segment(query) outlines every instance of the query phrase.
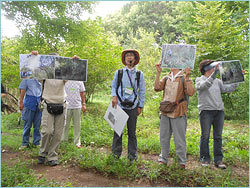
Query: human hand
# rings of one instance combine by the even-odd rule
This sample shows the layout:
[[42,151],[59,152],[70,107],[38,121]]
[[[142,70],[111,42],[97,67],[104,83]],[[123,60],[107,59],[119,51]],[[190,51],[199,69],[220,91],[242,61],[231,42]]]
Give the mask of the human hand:
[[190,67],[186,67],[184,70],[185,73],[187,78],[188,78],[191,73],[191,68]]
[[75,55],[71,58],[74,59],[81,59],[76,55]]
[[86,104],[82,104],[82,108],[81,109],[84,114],[86,111]]
[[32,51],[32,53],[30,54],[34,55],[38,55],[38,51]]
[[144,109],[139,107],[137,108],[138,116],[142,113],[142,109]]
[[217,74],[219,73],[219,64],[217,64],[215,68],[213,68],[214,71],[211,75],[212,78],[215,79]]
[[117,96],[113,96],[112,99],[112,107],[116,109],[117,107]]
[[161,67],[161,63],[159,63],[155,65],[156,69],[158,73],[161,73],[162,69]]
[[24,106],[23,102],[20,102],[19,108],[21,112],[23,110]]

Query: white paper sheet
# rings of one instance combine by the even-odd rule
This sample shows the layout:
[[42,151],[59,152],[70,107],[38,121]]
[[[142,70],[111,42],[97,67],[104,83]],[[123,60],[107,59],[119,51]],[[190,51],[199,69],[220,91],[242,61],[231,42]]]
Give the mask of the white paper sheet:
[[123,109],[117,105],[117,107],[116,109],[112,107],[112,101],[111,101],[104,117],[104,118],[114,130],[120,137],[122,133],[127,121],[129,117]]

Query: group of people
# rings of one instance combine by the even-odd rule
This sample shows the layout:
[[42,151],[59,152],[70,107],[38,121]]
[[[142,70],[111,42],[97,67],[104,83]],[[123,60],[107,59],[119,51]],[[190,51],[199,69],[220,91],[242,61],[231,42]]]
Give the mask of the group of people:
[[[33,146],[40,146],[40,150],[38,158],[38,164],[44,164],[47,156],[48,165],[53,166],[58,165],[58,149],[62,140],[68,140],[68,132],[71,119],[73,119],[74,133],[74,142],[77,148],[81,148],[80,134],[81,130],[81,111],[86,112],[85,93],[85,88],[83,82],[79,81],[70,81],[49,79],[41,80],[40,82],[36,79],[23,79],[19,86],[20,92],[20,102],[19,107],[22,112],[22,118],[24,122],[24,126],[22,144],[20,149],[31,146],[29,144],[30,130],[33,123]],[[32,55],[38,55],[38,51],[32,51]],[[75,56],[72,58],[80,58]],[[49,54],[52,55],[59,55],[57,54]],[[41,125],[41,131],[39,130]]]
[[[156,76],[154,87],[156,92],[163,91],[162,101],[160,104],[161,117],[160,115],[160,137],[161,151],[158,161],[163,164],[167,164],[169,155],[170,145],[170,140],[173,133],[175,149],[179,162],[181,168],[185,168],[187,160],[186,137],[188,104],[189,96],[193,96],[196,90],[198,94],[198,102],[199,116],[201,128],[200,149],[200,159],[202,167],[210,165],[209,139],[211,126],[213,125],[213,131],[214,147],[213,160],[216,167],[225,169],[226,165],[223,162],[222,145],[222,133],[224,122],[224,108],[221,93],[228,92],[233,92],[238,86],[238,84],[223,85],[222,81],[216,78],[219,71],[218,65],[215,67],[211,65],[214,61],[210,60],[203,60],[200,64],[201,77],[196,78],[195,85],[195,89],[190,78],[191,69],[187,68],[184,70],[172,68],[169,73],[160,79],[162,70],[160,63],[156,65]],[[20,108],[24,122],[23,140],[22,146],[27,147],[29,142],[30,127],[34,124],[33,145],[41,145],[38,160],[39,165],[45,163],[45,157],[48,156],[48,164],[53,166],[58,164],[58,155],[57,151],[61,140],[67,140],[69,126],[72,116],[74,127],[74,142],[77,147],[81,148],[80,133],[80,127],[81,111],[86,112],[85,95],[85,89],[83,83],[79,81],[74,81],[52,80],[47,79],[42,81],[42,84],[34,79],[31,80],[23,80],[20,85]],[[137,159],[137,144],[136,131],[137,117],[141,114],[144,107],[145,97],[145,81],[143,72],[136,69],[136,65],[140,62],[140,56],[137,50],[132,49],[122,51],[121,59],[125,67],[116,71],[112,83],[112,107],[116,108],[118,104],[129,116],[127,123],[128,135],[128,158],[132,164]],[[112,147],[112,154],[115,158],[119,158],[122,153],[122,138],[123,134],[120,136],[114,131]],[[49,108],[56,105],[56,112],[54,115]],[[36,55],[39,53],[33,50],[32,54]],[[39,106],[43,106],[42,114]],[[67,111],[66,122],[65,119],[65,111]],[[40,135],[40,123],[42,127]],[[26,95],[24,102],[23,101],[24,95]],[[74,58],[79,58],[75,55]],[[65,91],[67,95],[65,98]]]

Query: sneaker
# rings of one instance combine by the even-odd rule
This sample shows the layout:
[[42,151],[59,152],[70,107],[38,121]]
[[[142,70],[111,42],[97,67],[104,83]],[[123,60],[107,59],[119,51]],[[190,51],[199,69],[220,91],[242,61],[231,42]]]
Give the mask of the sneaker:
[[30,147],[29,146],[29,145],[23,145],[19,147],[19,150],[24,150]]
[[183,169],[185,169],[185,164],[180,164],[180,168]]
[[163,159],[160,157],[158,159],[159,164],[163,164],[167,165],[167,162]]
[[38,155],[38,160],[37,164],[44,164],[45,162],[45,157],[39,156]]
[[221,161],[218,162],[214,165],[218,168],[222,169],[226,169],[226,165]]
[[201,164],[201,166],[206,167],[210,166],[209,165],[209,162],[207,161],[203,161]]
[[48,165],[51,166],[55,166],[59,164],[60,163],[56,160],[51,160],[53,161],[48,161]]
[[79,149],[83,147],[81,145],[77,145],[75,146]]

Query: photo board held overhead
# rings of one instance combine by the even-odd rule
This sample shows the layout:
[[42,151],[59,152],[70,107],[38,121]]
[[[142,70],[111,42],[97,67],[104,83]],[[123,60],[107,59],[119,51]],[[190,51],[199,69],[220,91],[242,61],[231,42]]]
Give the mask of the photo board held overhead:
[[184,69],[188,67],[189,67],[192,69],[194,68],[195,58],[196,47],[195,45],[179,44],[163,44],[162,46],[161,63],[161,67],[164,68],[171,68]]
[[86,82],[87,80],[87,70],[88,60],[84,59],[74,59],[66,57],[49,55],[37,55],[25,54],[21,54],[19,55],[20,63],[20,75],[21,79],[30,79],[35,78],[39,80],[49,79],[70,80],[82,81]]
[[229,61],[218,61],[217,63],[219,64],[220,76],[223,83],[224,84],[228,84],[244,82],[244,76],[242,72],[242,67],[239,60],[231,60]]

